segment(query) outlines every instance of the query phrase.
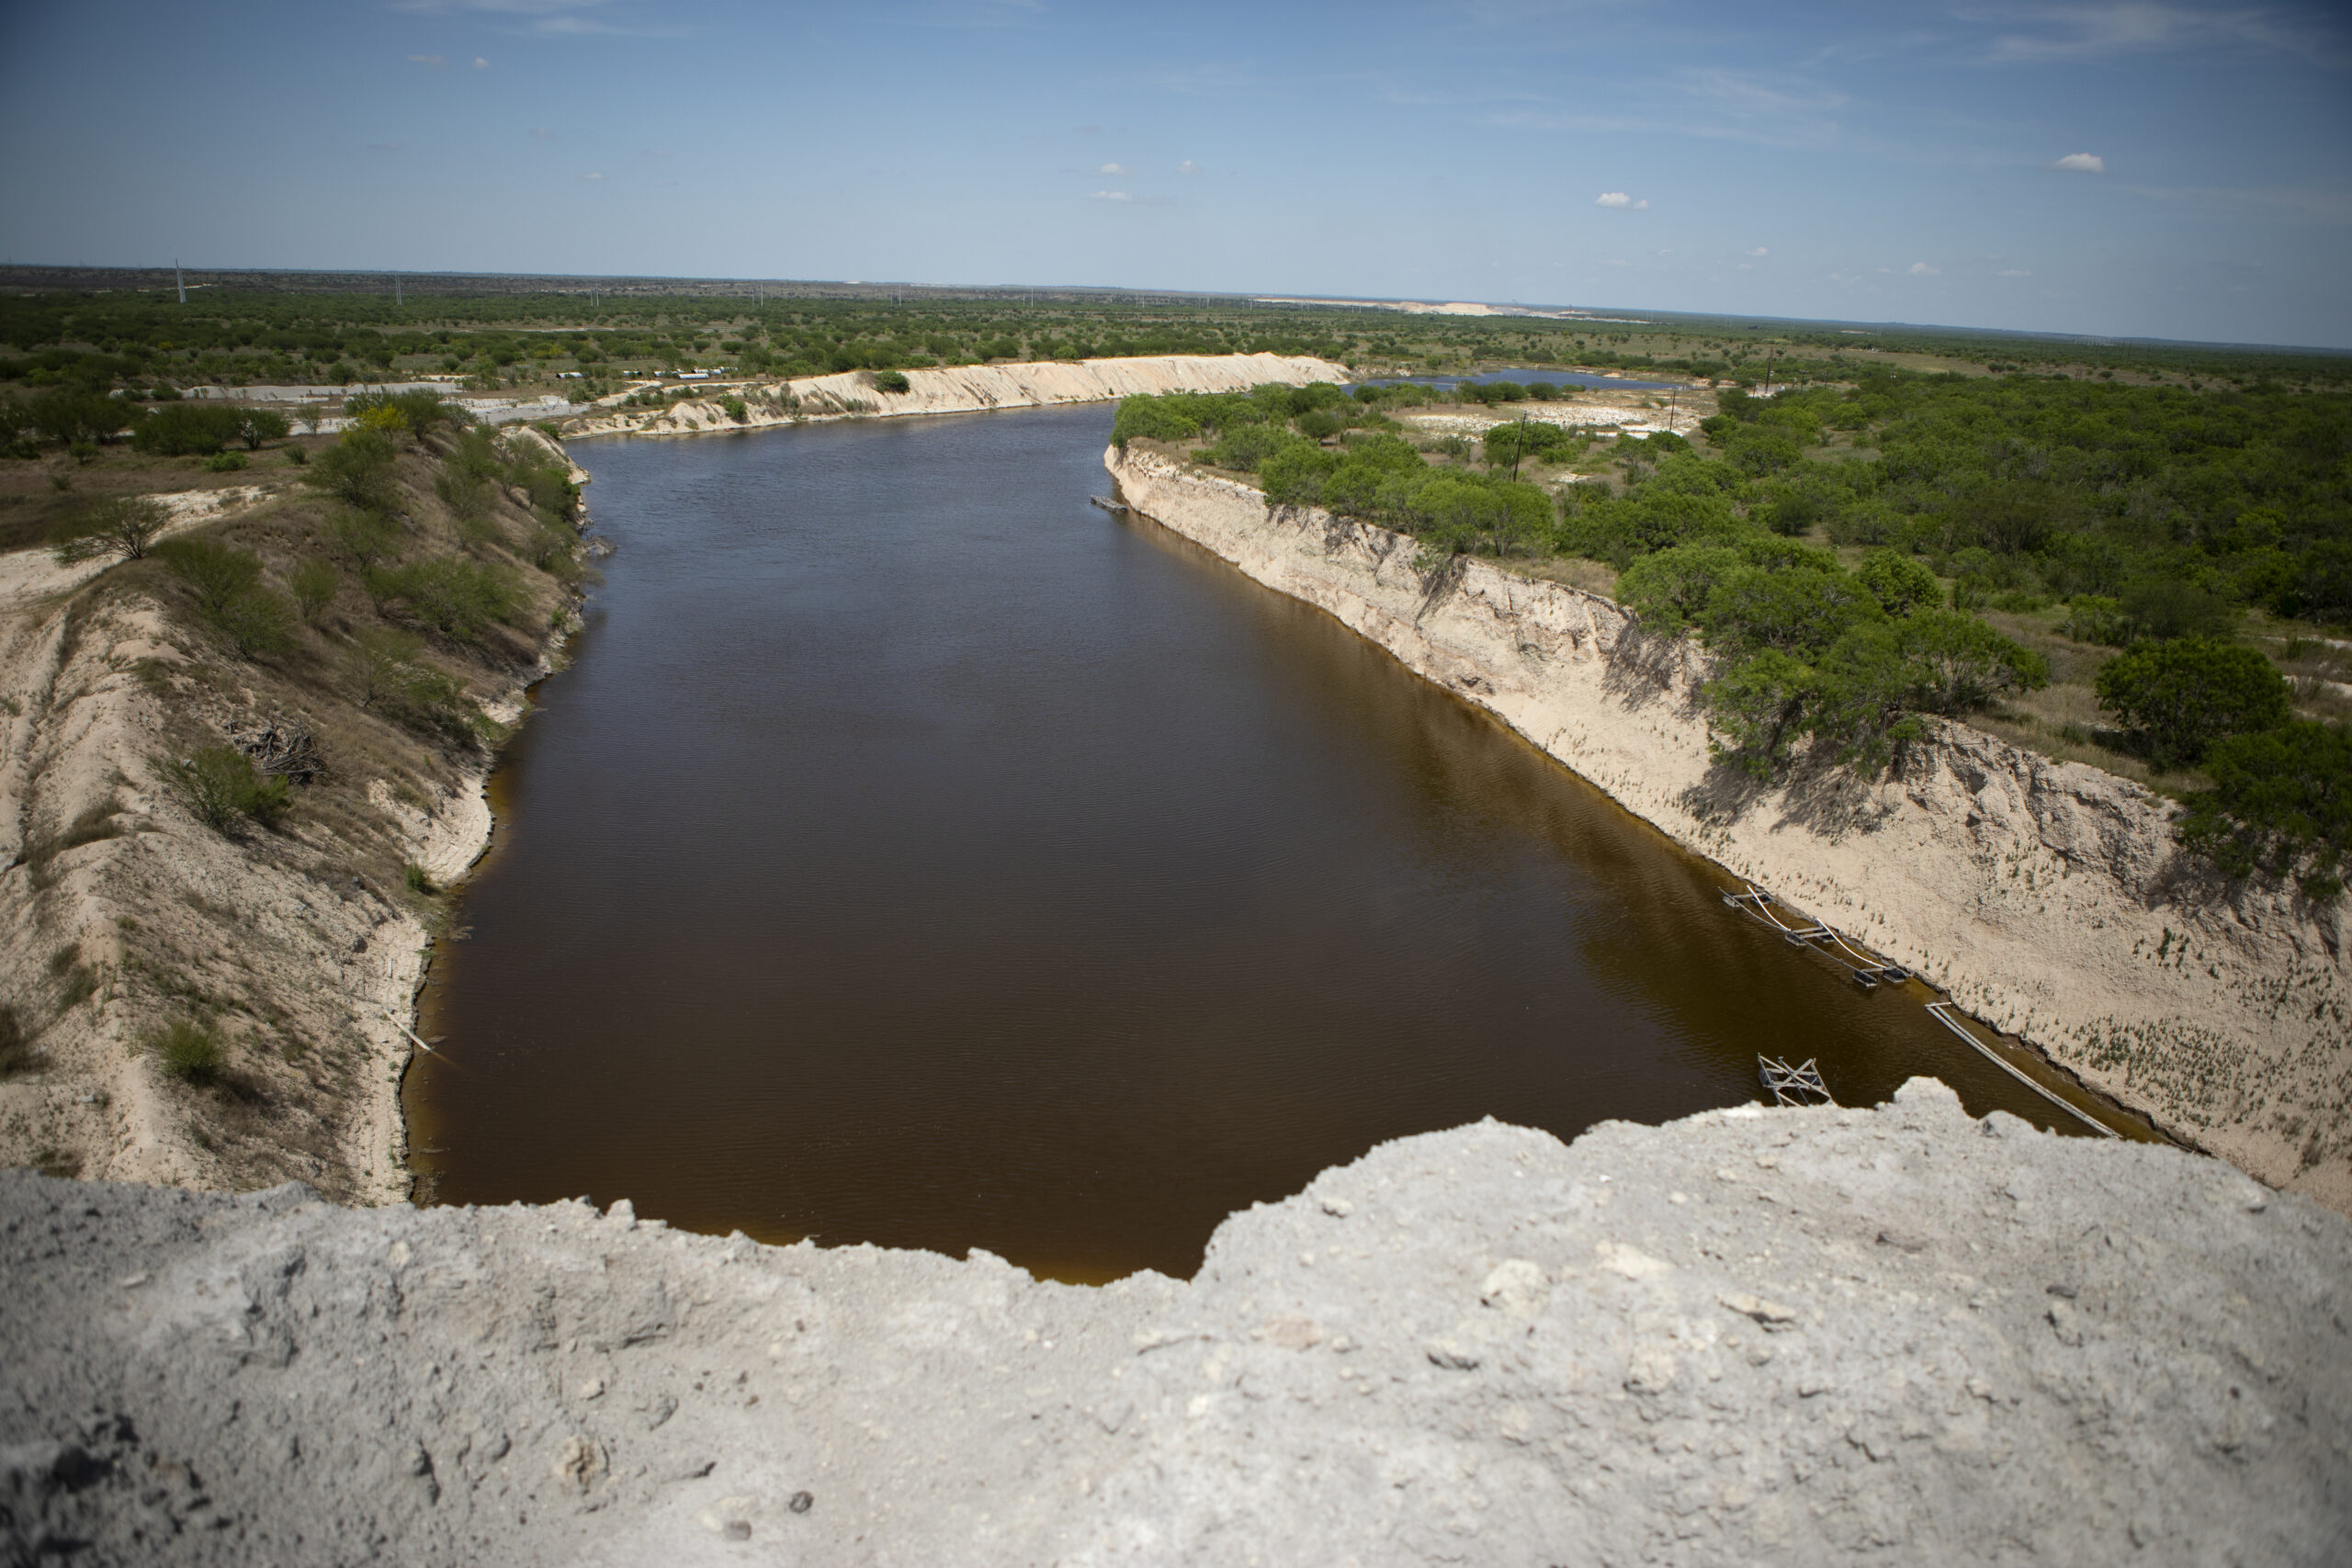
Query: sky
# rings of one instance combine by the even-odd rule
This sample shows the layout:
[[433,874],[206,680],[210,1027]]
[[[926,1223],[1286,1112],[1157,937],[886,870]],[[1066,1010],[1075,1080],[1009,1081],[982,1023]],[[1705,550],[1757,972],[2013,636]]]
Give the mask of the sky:
[[1075,0],[878,0],[822,6],[733,0],[0,1],[0,260],[31,263],[855,279],[1484,300],[2352,348],[2352,21],[2342,5],[1760,3],[1747,0],[1367,0],[1355,4],[1080,4]]

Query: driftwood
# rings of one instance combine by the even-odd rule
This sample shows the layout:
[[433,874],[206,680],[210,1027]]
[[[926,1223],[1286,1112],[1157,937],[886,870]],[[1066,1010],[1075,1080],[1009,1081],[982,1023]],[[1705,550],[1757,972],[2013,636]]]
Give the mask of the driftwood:
[[324,770],[314,735],[305,727],[280,717],[261,729],[236,738],[236,744],[264,775],[290,778],[306,784]]

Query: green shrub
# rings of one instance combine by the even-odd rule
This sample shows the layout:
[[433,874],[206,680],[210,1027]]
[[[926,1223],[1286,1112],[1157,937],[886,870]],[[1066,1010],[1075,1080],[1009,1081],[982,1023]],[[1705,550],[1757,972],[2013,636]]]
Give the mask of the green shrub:
[[266,441],[286,438],[290,433],[290,425],[285,415],[274,411],[260,409],[244,409],[240,411],[240,420],[236,434],[249,451],[257,450]]
[[411,892],[428,897],[435,895],[439,890],[432,881],[426,869],[423,864],[411,861],[403,866],[403,883]]
[[2128,637],[2120,601],[2111,597],[2091,594],[2077,594],[2069,599],[2067,615],[2059,626],[2062,633],[2075,641],[2120,646]]
[[[743,400],[740,396],[725,395],[718,400],[719,405],[732,422],[739,423],[748,423],[748,409]],[[904,377],[899,378],[903,384]]]
[[282,651],[294,645],[298,609],[286,594],[266,586],[255,585],[232,598],[209,617],[215,626],[225,635],[240,656],[250,660],[263,654]]
[[347,508],[330,514],[320,531],[324,541],[352,562],[362,573],[396,553],[400,534],[400,526],[381,512]]
[[2342,893],[2344,859],[2352,849],[2352,730],[2296,719],[2269,731],[2218,739],[2206,750],[2204,766],[2215,787],[2192,796],[2178,830],[2182,843],[2237,879],[2259,874],[2269,878],[2293,878],[2307,898],[2331,902]]
[[159,502],[150,498],[111,497],[90,503],[78,512],[52,536],[56,558],[60,564],[71,564],[113,554],[126,559],[141,558],[168,522],[168,514]]
[[150,1038],[151,1046],[165,1074],[193,1085],[207,1085],[216,1080],[225,1066],[225,1052],[212,1025],[189,1019],[175,1020]]
[[366,575],[369,592],[381,604],[395,605],[409,618],[458,641],[477,641],[495,624],[509,617],[521,604],[521,594],[507,571],[460,558],[447,557],[374,569]]
[[408,680],[411,665],[422,644],[416,636],[388,627],[368,626],[357,631],[345,655],[345,669],[358,705],[363,710],[399,689]]
[[227,444],[239,438],[244,411],[222,403],[186,401],[150,411],[132,426],[130,439],[135,449],[161,456],[209,456],[220,452]]
[[363,426],[347,430],[335,445],[320,452],[315,460],[307,465],[304,480],[355,509],[381,513],[392,500],[398,453],[391,435],[382,429]]
[[179,800],[203,824],[225,834],[247,817],[267,827],[275,827],[291,806],[288,787],[284,778],[261,778],[247,757],[232,747],[205,748],[184,759],[153,759],[150,765],[163,789]]
[[286,596],[262,583],[262,564],[257,555],[209,536],[171,540],[154,551],[172,572],[188,584],[201,616],[228,637],[238,652],[248,659],[291,646],[297,612]]
[[24,407],[26,424],[42,437],[62,446],[101,440],[130,424],[137,411],[126,401],[94,392],[62,388],[35,397]]
[[471,543],[486,543],[492,533],[489,523],[495,497],[488,477],[445,462],[442,471],[435,477],[435,492],[447,508],[461,535]]
[[421,436],[445,425],[465,425],[471,418],[462,408],[448,403],[436,392],[423,389],[399,392],[362,392],[346,400],[345,412],[366,427],[379,431],[404,431]]
[[288,581],[299,613],[304,624],[316,625],[332,604],[340,587],[340,575],[330,562],[315,557],[304,558],[292,569]]
[[[875,373],[874,381],[876,389],[888,393],[907,393],[910,389],[910,384],[906,375],[899,370],[882,370]],[[740,422],[742,416],[738,412],[735,416]]]
[[2161,769],[2194,763],[2213,740],[2272,728],[2290,716],[2290,687],[2271,662],[2255,649],[2190,638],[2138,645],[2102,666],[2094,681],[2100,705],[2130,730],[2151,761]]
[[188,585],[199,609],[209,617],[217,615],[233,598],[254,588],[261,579],[262,563],[258,556],[211,536],[175,538],[156,547],[154,553],[173,574]]
[[221,451],[206,459],[202,467],[209,472],[232,472],[243,470],[249,465],[244,455],[232,451]]

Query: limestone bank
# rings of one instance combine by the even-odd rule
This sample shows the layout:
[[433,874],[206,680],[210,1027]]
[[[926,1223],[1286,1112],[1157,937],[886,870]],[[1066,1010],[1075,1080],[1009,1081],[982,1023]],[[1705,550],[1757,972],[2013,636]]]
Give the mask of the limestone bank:
[[1139,513],[1230,561],[1253,579],[1324,609],[1424,677],[1495,713],[1530,741],[1687,847],[1945,987],[1964,1010],[2029,1041],[2087,1084],[2267,1180],[2352,1213],[2352,987],[2341,907],[2314,907],[2287,893],[2218,885],[2179,856],[2169,824],[2176,807],[2128,780],[2021,750],[1962,724],[1943,724],[1881,781],[1816,769],[1768,787],[1712,761],[1695,697],[1704,657],[1695,644],[1645,636],[1633,615],[1608,598],[1465,558],[1438,581],[1424,577],[1409,537],[1308,508],[1270,508],[1258,490],[1137,445],[1104,456],[1123,497]]
[[1,1175],[0,1561],[127,1563],[874,1564],[1964,1563],[2322,1564],[2352,1557],[2352,1351],[2341,1300],[2352,1269],[2352,1224],[2185,1151],[2045,1135],[2002,1113],[1975,1123],[1939,1084],[1916,1078],[1880,1110],[1718,1111],[1658,1129],[1606,1122],[1573,1143],[1493,1122],[1393,1142],[1223,1224],[1189,1284],[1146,1272],[1101,1289],[1040,1282],[997,1258],[690,1236],[593,1207],[342,1211],[295,1187],[239,1198]]
[[[651,408],[630,408],[613,400],[563,426],[566,437],[613,434],[699,434],[848,418],[973,412],[1114,400],[1132,395],[1173,392],[1243,392],[1257,385],[1346,381],[1350,373],[1341,366],[1314,357],[1258,354],[1227,355],[1173,355],[914,369],[903,373],[909,387],[902,392],[880,390],[873,372],[856,371],[731,389]],[[741,417],[726,404],[729,397],[741,402]]]
[[[396,1202],[411,1190],[399,1085],[413,1048],[407,1032],[437,909],[403,884],[406,865],[437,886],[459,879],[487,846],[492,824],[481,790],[492,758],[475,745],[439,745],[356,698],[336,661],[348,644],[340,632],[265,661],[231,659],[167,577],[95,563],[60,568],[44,549],[0,556],[0,998],[27,1040],[0,1084],[0,1162],[124,1180],[244,1190],[298,1178],[345,1201]],[[206,828],[162,781],[164,763],[208,747],[243,744],[274,722],[312,733],[324,768],[277,830]],[[526,580],[518,625],[488,644],[436,646],[431,657],[501,727],[520,721],[526,687],[555,668],[571,615],[570,592],[542,575]],[[200,527],[281,563],[307,542],[311,498],[283,468],[248,487],[161,496],[177,531]],[[410,547],[427,553],[454,547],[433,486],[433,454],[421,445],[401,456],[395,502]],[[165,1072],[155,1046],[163,1028],[190,1019],[212,1029],[222,1055],[212,1084],[201,1089]],[[512,536],[530,522],[523,502],[501,494],[487,517]],[[360,592],[346,583],[336,598],[356,613]]]

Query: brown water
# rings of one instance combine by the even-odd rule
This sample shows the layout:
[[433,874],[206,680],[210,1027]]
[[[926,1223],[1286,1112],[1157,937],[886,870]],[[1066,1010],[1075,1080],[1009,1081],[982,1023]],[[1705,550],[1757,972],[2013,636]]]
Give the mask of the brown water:
[[1906,992],[1861,993],[1838,971],[1722,907],[1717,876],[1483,715],[1423,682],[1321,614],[1260,587],[1156,525],[1096,511],[1108,408],[582,446],[598,526],[618,545],[568,672],[549,682],[493,783],[499,840],[435,957],[424,1028],[443,1043],[409,1076],[408,1111],[425,1193],[446,1203],[629,1197],[641,1215],[772,1240],[991,1250],[1044,1274],[1095,1280],[1146,1267],[1189,1275],[1216,1222],[1387,1139],[1491,1116],[1569,1135],[1606,1117],[1654,1122],[1756,1098],[1757,1053],[1817,1057],[1841,1102],[1872,1103],[1916,1072],[2047,1125],[2048,1109],[1950,1038]]

